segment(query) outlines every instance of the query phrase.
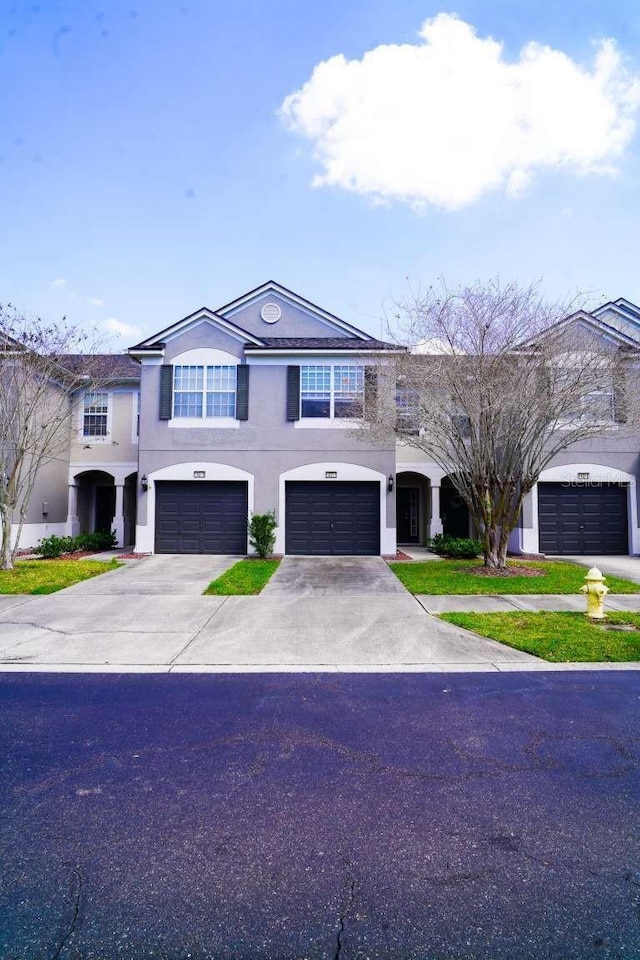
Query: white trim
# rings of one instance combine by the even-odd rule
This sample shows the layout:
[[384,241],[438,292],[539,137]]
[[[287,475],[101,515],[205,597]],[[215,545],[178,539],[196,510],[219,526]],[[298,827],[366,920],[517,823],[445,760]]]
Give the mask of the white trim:
[[415,462],[402,462],[396,460],[395,469],[396,475],[406,472],[416,473],[430,480],[433,484],[440,485],[443,479],[451,473],[451,471],[446,471],[434,463],[421,461]]
[[241,358],[228,352],[219,349],[201,348],[195,348],[183,352],[177,355],[170,360],[171,365],[176,366],[237,366],[241,364]]
[[363,422],[362,418],[342,418],[338,419],[317,417],[312,417],[302,418],[294,422],[294,428],[299,429],[362,429],[369,425]]
[[[203,481],[246,481],[248,497],[248,520],[254,508],[254,475],[242,469],[225,464],[195,461],[175,464],[148,473],[148,491],[141,496],[146,497],[147,517],[146,524],[136,524],[136,552],[145,553],[153,553],[155,549],[155,523],[156,505],[155,482],[160,481],[187,481],[197,483]],[[194,478],[194,472],[204,472],[204,478]]]
[[141,390],[131,392],[131,443],[138,446],[139,440],[139,433],[138,429],[140,405],[141,401]]
[[[78,417],[76,430],[77,434],[77,442],[86,445],[90,445],[97,444],[102,445],[112,442],[113,419],[113,390],[101,388],[86,388],[81,390],[80,395],[80,401],[78,404]],[[85,398],[91,394],[107,394],[106,434],[99,436],[89,436],[84,434]]]
[[117,462],[91,461],[84,462],[74,461],[69,465],[69,472],[68,483],[73,485],[80,475],[87,472],[98,471],[107,474],[113,478],[115,484],[123,484],[127,477],[138,471],[138,466],[137,462]]
[[195,428],[202,429],[238,429],[240,425],[240,421],[235,418],[227,417],[209,417],[193,418],[175,417],[166,422],[169,429],[178,429],[182,428],[189,429]]
[[[328,483],[344,481],[358,482],[364,481],[380,483],[380,549],[382,555],[396,555],[396,527],[386,527],[387,515],[387,497],[395,495],[387,492],[387,475],[367,467],[352,463],[334,461],[310,463],[291,469],[280,474],[279,479],[278,506],[278,523],[274,553],[285,553],[286,482],[298,480],[307,481],[319,481]],[[325,472],[334,472],[338,475],[332,479],[326,479]]]

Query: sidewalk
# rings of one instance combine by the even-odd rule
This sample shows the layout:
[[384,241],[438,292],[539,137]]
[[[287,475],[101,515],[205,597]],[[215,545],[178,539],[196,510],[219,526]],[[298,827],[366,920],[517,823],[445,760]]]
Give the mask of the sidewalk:
[[[468,612],[487,613],[496,612],[533,611],[586,612],[586,599],[580,594],[554,595],[546,594],[496,595],[466,595],[415,595],[418,601],[427,612],[434,614],[449,612]],[[633,612],[640,612],[640,594],[609,594],[605,601],[605,608],[618,611]]]

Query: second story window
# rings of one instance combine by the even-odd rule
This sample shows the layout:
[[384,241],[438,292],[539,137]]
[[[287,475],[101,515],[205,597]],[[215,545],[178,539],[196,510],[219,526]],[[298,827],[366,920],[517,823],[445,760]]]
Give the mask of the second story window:
[[196,365],[174,366],[173,403],[173,417],[178,418],[235,418],[236,388],[236,365],[226,365],[201,366]]
[[108,434],[108,393],[105,391],[93,391],[84,394],[83,408],[82,434],[84,438],[93,438],[106,437]]
[[302,365],[301,370],[301,418],[319,418],[334,419],[357,418],[363,416],[364,386],[364,367],[350,364],[325,364],[321,365]]

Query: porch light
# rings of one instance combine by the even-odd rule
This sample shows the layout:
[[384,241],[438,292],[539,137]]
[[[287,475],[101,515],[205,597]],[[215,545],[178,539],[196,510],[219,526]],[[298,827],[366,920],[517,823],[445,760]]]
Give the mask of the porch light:
[[394,479],[393,475],[389,475],[388,480],[388,492],[392,492],[394,487]]
[[142,475],[140,482],[141,489],[146,492],[148,489],[148,480],[146,475]]

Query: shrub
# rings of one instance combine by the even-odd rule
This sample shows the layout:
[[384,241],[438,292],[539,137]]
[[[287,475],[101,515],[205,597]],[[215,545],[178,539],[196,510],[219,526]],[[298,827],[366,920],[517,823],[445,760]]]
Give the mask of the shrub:
[[271,510],[264,514],[252,514],[248,525],[249,541],[251,545],[256,551],[259,557],[263,559],[272,553],[275,542],[275,530],[277,526],[275,511]]
[[472,559],[478,556],[482,551],[482,546],[479,540],[468,538],[453,538],[440,534],[436,534],[430,541],[430,546],[433,551],[442,555],[457,559]]
[[40,540],[37,547],[37,551],[43,558],[50,559],[55,558],[74,549],[73,544],[74,538],[63,536],[52,535]]
[[79,551],[97,551],[115,548],[117,541],[115,531],[97,531],[93,533],[81,534],[74,537],[52,535],[39,541],[36,551],[40,556],[46,559],[52,559],[67,553]]
[[117,537],[114,531],[105,531],[104,530],[91,533],[80,534],[74,538],[76,544],[75,549],[85,551],[97,551],[116,548],[117,544]]

